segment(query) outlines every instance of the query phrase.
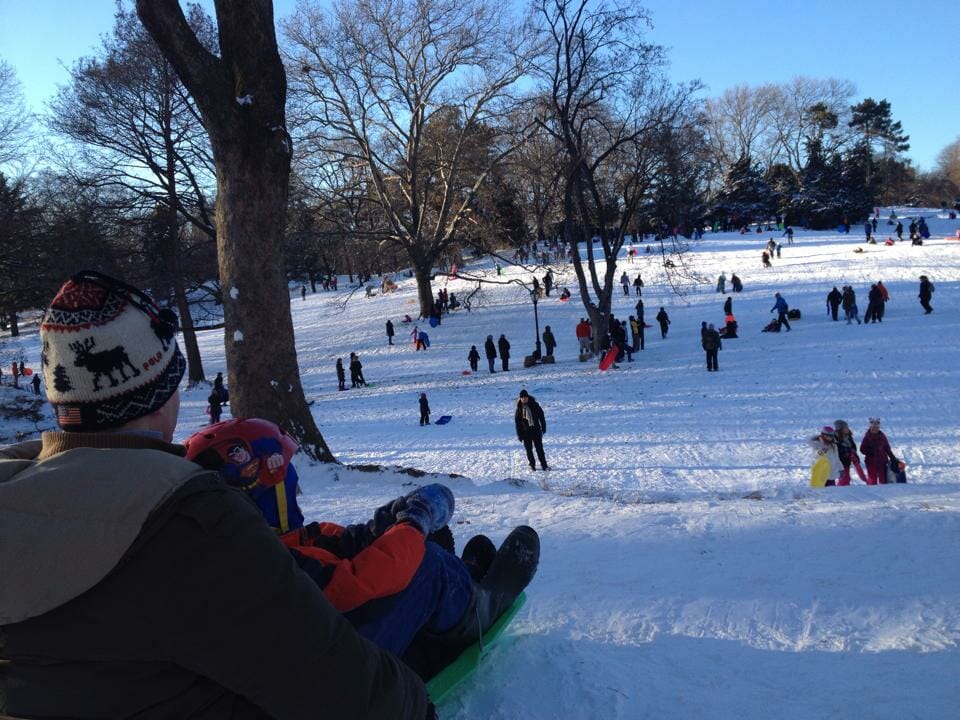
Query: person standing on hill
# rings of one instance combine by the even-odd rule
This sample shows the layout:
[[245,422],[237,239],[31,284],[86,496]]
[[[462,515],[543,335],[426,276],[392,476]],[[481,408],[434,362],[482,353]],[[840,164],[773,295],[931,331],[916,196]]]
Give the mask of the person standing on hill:
[[503,371],[509,371],[510,348],[510,344],[502,333],[497,343]]
[[479,353],[475,345],[472,345],[470,351],[468,355],[468,359],[472,372],[476,373],[478,370],[478,364],[480,357]]
[[902,241],[903,228],[902,221],[898,220],[895,228],[895,232],[899,241]]
[[395,334],[394,327],[392,322],[389,318],[386,322],[386,334],[388,338],[388,345],[393,345],[393,338]]
[[419,399],[420,417],[420,426],[429,425],[430,423],[429,417],[430,415],[430,410],[426,392],[421,392]]
[[515,410],[515,427],[518,440],[523,443],[531,470],[536,470],[536,464],[534,456],[534,449],[544,472],[549,469],[545,456],[542,440],[542,436],[546,431],[545,415],[541,407],[534,398],[525,389],[520,391]]
[[208,398],[208,409],[211,425],[220,422],[222,411],[222,399],[219,393],[213,388]]
[[732,288],[735,293],[740,293],[743,289],[742,280],[734,273],[731,278]]
[[786,326],[788,333],[791,329],[791,328],[787,319],[788,305],[779,292],[775,294],[775,305],[770,309],[771,314],[775,309],[778,313],[777,323],[781,327]]
[[880,428],[880,419],[872,416],[869,420],[869,427],[860,444],[860,451],[864,456],[867,472],[867,484],[886,484],[886,471],[889,460],[900,462],[892,452],[889,442]]
[[868,304],[864,319],[864,324],[869,324],[872,322],[882,322],[880,315],[880,306],[882,303],[882,295],[876,284],[872,284],[868,296]]
[[542,337],[545,348],[545,353],[547,357],[552,357],[557,344],[555,337],[549,325],[547,325],[543,333]]
[[855,469],[860,479],[866,483],[867,479],[862,468],[858,454],[855,440],[847,422],[843,420],[835,420],[834,425],[838,456],[843,469],[837,481],[837,486],[848,486],[850,482],[850,474],[851,464]]
[[828,309],[832,316],[833,321],[837,321],[839,308],[843,300],[843,294],[834,286],[831,292],[827,296],[826,301]]
[[544,277],[543,282],[544,291],[546,297],[550,297],[551,292],[553,287],[553,274],[552,269],[548,269],[548,270]]
[[40,395],[40,387],[41,383],[40,376],[40,372],[33,374],[32,384],[35,395]]
[[336,371],[338,382],[338,390],[342,391],[346,389],[345,382],[345,370],[342,362],[342,358],[338,358],[336,362]]
[[641,350],[645,349],[645,321],[644,314],[645,310],[643,300],[639,298],[635,308],[639,334],[639,349]]
[[575,329],[575,333],[579,344],[579,351],[580,355],[585,355],[592,354],[591,340],[592,328],[590,324],[585,318],[581,318]]
[[639,297],[642,295],[642,291],[644,284],[639,272],[633,283],[635,290],[636,296]]
[[884,315],[886,303],[890,300],[889,292],[882,282],[883,281],[877,280],[877,288],[880,294],[880,301],[878,305],[878,318],[881,322]]
[[354,382],[354,387],[367,386],[362,371],[362,364],[357,354],[352,352],[351,357],[350,366],[351,376]]
[[668,315],[663,306],[661,306],[657,315],[656,318],[660,326],[662,339],[667,338],[668,327],[671,322]]
[[844,286],[842,297],[842,305],[844,309],[848,326],[855,318],[859,326],[861,322],[857,305],[855,292],[851,286]]
[[933,309],[930,303],[933,293],[935,289],[933,284],[926,275],[921,275],[920,278],[919,295],[920,303],[925,310],[925,314],[929,314],[933,312]]
[[489,334],[485,342],[485,353],[488,363],[490,373],[495,373],[494,364],[497,354],[497,350],[492,335]]
[[723,307],[723,311],[725,316],[732,315],[732,296],[728,296],[725,301]]
[[793,237],[794,233],[793,228],[789,226],[784,230],[783,236],[786,236],[788,241],[788,245],[793,245]]
[[718,278],[716,288],[716,292],[721,294],[725,293],[726,276],[723,270]]
[[630,281],[625,270],[621,275],[620,282],[626,296],[629,296],[630,292]]
[[702,334],[702,346],[706,354],[707,371],[718,371],[718,353],[722,348],[722,342],[719,334],[713,324],[709,324],[706,329]]

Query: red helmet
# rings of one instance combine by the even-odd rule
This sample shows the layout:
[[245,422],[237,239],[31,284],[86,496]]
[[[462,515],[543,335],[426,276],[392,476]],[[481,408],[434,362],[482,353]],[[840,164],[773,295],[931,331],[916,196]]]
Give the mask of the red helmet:
[[[201,464],[212,464],[217,460],[224,465],[237,465],[237,459],[231,455],[236,450],[245,451],[250,460],[256,456],[253,442],[272,439],[278,442],[283,460],[282,466],[272,470],[268,469],[266,463],[260,463],[256,483],[265,486],[272,486],[282,482],[292,458],[299,449],[298,443],[280,427],[267,420],[256,418],[235,418],[214,424],[203,429],[191,436],[184,442],[187,460],[201,460]],[[208,463],[201,456],[207,454]],[[210,457],[211,452],[216,458]]]

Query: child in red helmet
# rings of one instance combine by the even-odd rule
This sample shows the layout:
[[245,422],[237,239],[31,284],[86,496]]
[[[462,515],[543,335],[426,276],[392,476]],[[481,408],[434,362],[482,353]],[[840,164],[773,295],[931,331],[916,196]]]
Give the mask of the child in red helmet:
[[[367,638],[401,657],[420,633],[416,649],[421,674],[433,674],[448,659],[446,651],[473,643],[513,602],[536,572],[539,556],[539,540],[532,528],[516,528],[497,552],[488,538],[478,536],[469,542],[462,560],[454,555],[448,524],[454,510],[453,492],[439,483],[423,486],[378,508],[369,522],[346,526],[317,521],[305,525],[297,500],[297,474],[290,460],[299,448],[296,442],[275,424],[259,419],[233,419],[206,428],[186,440],[187,459],[220,471],[226,481],[251,496],[299,566],[316,582],[330,602]],[[428,540],[445,536],[450,541],[446,549]]]

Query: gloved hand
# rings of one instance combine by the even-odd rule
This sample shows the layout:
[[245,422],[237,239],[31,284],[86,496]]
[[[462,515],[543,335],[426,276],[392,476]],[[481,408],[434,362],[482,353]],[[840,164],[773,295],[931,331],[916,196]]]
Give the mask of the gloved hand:
[[421,487],[404,497],[405,505],[396,515],[396,520],[408,522],[415,525],[426,535],[438,530],[448,523],[452,516],[455,504],[453,493],[446,486],[439,484],[432,484]]
[[375,537],[378,537],[397,522],[396,514],[406,507],[406,497],[399,497],[374,510],[373,518],[366,524]]

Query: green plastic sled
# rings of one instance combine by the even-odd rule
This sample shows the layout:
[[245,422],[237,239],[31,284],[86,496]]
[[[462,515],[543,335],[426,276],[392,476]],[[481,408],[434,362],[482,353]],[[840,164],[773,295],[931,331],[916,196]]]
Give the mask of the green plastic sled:
[[466,648],[454,661],[435,676],[426,685],[428,694],[435,705],[441,704],[448,696],[454,690],[476,670],[487,650],[494,645],[515,616],[526,602],[526,593],[521,593],[510,608],[499,617],[480,641]]

